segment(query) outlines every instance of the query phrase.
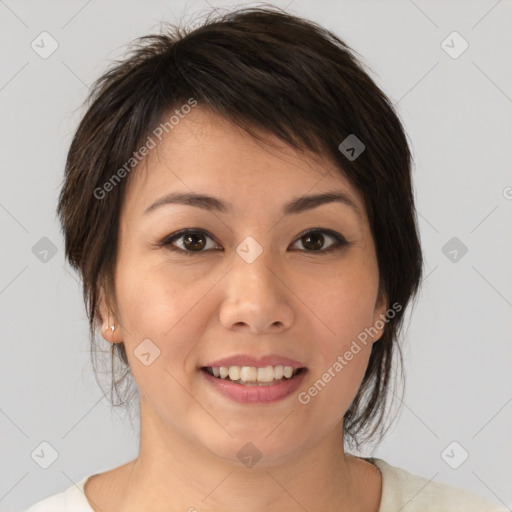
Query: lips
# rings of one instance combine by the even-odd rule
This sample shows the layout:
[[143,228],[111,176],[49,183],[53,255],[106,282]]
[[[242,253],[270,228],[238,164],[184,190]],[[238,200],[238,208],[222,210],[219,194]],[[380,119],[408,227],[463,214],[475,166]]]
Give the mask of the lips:
[[217,393],[232,401],[244,404],[270,404],[282,400],[291,396],[299,387],[307,374],[307,370],[300,369],[295,375],[290,378],[277,381],[269,382],[264,385],[251,383],[253,384],[249,386],[216,377],[205,371],[200,372],[206,383],[210,385],[212,390]]

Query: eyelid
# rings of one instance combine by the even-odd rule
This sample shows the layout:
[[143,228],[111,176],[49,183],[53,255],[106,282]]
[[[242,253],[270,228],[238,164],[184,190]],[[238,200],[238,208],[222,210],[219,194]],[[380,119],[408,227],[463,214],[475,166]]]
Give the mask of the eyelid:
[[[158,247],[167,247],[171,250],[189,256],[209,252],[211,249],[199,251],[187,251],[173,245],[174,241],[186,235],[191,233],[195,234],[200,233],[205,235],[212,240],[219,246],[218,242],[215,239],[207,230],[200,228],[185,228],[166,236],[162,241],[158,243]],[[350,245],[351,243],[346,240],[344,236],[337,232],[326,228],[315,227],[313,228],[309,228],[300,233],[294,240],[291,245],[293,245],[298,242],[301,238],[310,233],[318,233],[325,234],[335,239],[334,244],[326,249],[322,249],[317,251],[299,250],[300,252],[318,254],[328,253]]]

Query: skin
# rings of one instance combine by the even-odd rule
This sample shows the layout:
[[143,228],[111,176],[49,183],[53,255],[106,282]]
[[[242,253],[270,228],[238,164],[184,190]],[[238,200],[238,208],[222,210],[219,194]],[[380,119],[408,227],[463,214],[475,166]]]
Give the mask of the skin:
[[[387,309],[386,298],[378,295],[379,273],[374,244],[361,196],[327,158],[300,152],[267,134],[269,145],[260,143],[233,124],[198,105],[164,138],[130,178],[121,212],[119,250],[115,277],[116,317],[101,299],[104,338],[113,343],[124,341],[133,375],[140,391],[141,429],[139,456],[130,463],[89,478],[84,491],[94,509],[104,512],[157,511],[242,511],[378,511],[382,486],[380,470],[368,462],[343,452],[343,416],[358,391],[368,364],[372,344],[382,336],[382,330],[305,406],[298,401],[297,393],[308,389],[345,352],[364,329],[373,325]],[[275,353],[301,361],[309,370],[298,392],[274,404],[238,404],[218,394],[198,370],[209,361],[243,353],[259,356]],[[166,205],[144,216],[145,208],[168,192],[192,192],[212,195],[232,205],[232,213],[213,212],[186,205]],[[328,203],[306,212],[283,216],[280,209],[294,197],[341,190],[354,200],[361,215],[343,203]],[[201,228],[213,237],[201,239],[209,245],[188,256],[157,244],[168,235],[184,228]],[[329,229],[341,234],[350,244],[331,252],[322,252],[336,241],[324,234],[324,248],[315,252],[300,233],[311,228]],[[264,249],[258,258],[250,264],[238,255],[235,248],[249,235]],[[143,339],[149,339],[160,349],[160,356],[147,367],[133,353]],[[245,467],[235,454],[248,442],[253,443],[263,456],[252,468]],[[173,243],[184,251],[187,246],[183,237]],[[116,324],[115,332],[108,330],[108,322]]]

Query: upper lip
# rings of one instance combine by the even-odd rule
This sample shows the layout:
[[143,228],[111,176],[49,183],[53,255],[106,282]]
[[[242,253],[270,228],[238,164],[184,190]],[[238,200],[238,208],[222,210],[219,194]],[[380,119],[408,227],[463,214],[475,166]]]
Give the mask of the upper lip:
[[202,367],[219,367],[242,366],[255,367],[278,366],[280,365],[285,366],[290,366],[294,368],[305,368],[305,365],[293,359],[279,355],[271,354],[272,355],[263,356],[258,358],[247,354],[241,354],[213,361],[212,361]]

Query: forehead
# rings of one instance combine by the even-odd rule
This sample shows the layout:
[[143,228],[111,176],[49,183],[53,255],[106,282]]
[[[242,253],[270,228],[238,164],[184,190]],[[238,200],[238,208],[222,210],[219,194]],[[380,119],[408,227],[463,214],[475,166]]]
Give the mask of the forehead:
[[337,164],[327,157],[297,150],[286,144],[272,134],[261,133],[261,140],[255,138],[234,123],[198,105],[158,140],[153,136],[155,145],[129,177],[123,208],[141,215],[150,203],[170,192],[195,193],[206,194],[222,198],[240,212],[245,211],[252,206],[269,206],[274,203],[282,204],[290,197],[336,190],[345,192],[364,211],[361,195],[343,174]]

